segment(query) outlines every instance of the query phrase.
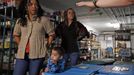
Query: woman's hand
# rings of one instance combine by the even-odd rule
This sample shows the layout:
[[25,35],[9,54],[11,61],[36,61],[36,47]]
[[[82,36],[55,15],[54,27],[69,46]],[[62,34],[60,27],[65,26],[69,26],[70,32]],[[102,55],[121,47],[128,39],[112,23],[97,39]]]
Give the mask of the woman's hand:
[[79,2],[75,4],[78,6],[85,6],[85,2]]

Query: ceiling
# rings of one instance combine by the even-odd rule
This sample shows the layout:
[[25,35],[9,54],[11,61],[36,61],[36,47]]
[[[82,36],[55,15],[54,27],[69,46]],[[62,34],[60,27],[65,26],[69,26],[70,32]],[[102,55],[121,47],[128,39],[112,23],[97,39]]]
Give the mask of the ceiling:
[[[91,8],[85,7],[79,7],[75,5],[77,3],[75,2],[84,1],[90,1],[88,0],[39,0],[40,3],[42,7],[45,11],[53,12],[54,11],[64,10],[68,8],[73,8],[75,11],[77,15],[77,19],[86,26],[88,30],[92,30],[96,32],[113,31],[119,29],[119,24],[123,24],[124,26],[122,27],[126,27],[126,25],[129,25],[129,28],[134,29],[134,6],[125,7],[119,8],[103,8],[95,9],[91,10]],[[16,1],[21,1],[22,0],[18,0]],[[19,5],[19,3],[15,3]]]
[[75,11],[77,15],[77,19],[86,26],[88,30],[92,30],[96,32],[113,31],[119,29],[116,27],[120,27],[117,25],[122,24],[126,27],[126,25],[129,25],[131,29],[133,28],[134,30],[134,6],[131,6],[119,8],[103,8],[95,9],[91,10],[91,8],[85,7],[79,7],[75,5],[76,2],[83,1],[90,1],[88,0],[39,0],[40,3],[42,7],[45,11],[51,11],[51,12],[60,10],[64,10],[68,8],[73,8]]
[[[76,12],[78,20],[81,22],[86,26],[88,30],[92,30],[92,29],[99,32],[109,31],[113,31],[118,29],[117,28],[120,23],[127,24],[134,23],[133,17],[134,15],[134,10],[133,12],[134,7],[132,6],[120,8],[105,8],[105,9],[103,8],[95,9],[91,11],[89,10],[92,8],[84,7],[78,7],[74,4],[77,2],[82,1],[80,0],[39,0],[41,4],[42,6],[43,4],[43,8],[48,8],[55,11],[60,10],[64,10],[71,7],[72,9],[73,7]],[[84,0],[86,1],[88,0]]]

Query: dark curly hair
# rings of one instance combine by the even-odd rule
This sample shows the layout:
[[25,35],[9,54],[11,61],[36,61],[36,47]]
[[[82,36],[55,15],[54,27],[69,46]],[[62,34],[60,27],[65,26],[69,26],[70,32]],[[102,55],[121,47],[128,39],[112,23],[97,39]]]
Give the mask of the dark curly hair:
[[[21,23],[22,27],[23,26],[27,25],[27,20],[25,15],[27,15],[27,4],[30,3],[31,0],[22,0],[19,6],[18,11],[18,18],[19,18],[21,19],[17,22]],[[38,16],[40,18],[43,14],[43,10],[40,5],[38,0],[36,0],[38,8],[37,14],[37,18]]]

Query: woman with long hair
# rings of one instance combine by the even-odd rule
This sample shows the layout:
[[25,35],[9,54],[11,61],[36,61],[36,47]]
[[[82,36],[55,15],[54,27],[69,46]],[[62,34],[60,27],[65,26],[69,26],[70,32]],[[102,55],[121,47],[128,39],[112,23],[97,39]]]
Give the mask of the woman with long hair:
[[[27,71],[29,71],[29,75],[38,75],[39,73],[40,68],[43,63],[44,59],[46,55],[47,51],[46,45],[50,45],[53,39],[54,34],[55,34],[53,30],[54,30],[53,26],[51,25],[50,21],[47,17],[43,16],[43,11],[40,6],[38,0],[22,0],[22,2],[20,4],[18,14],[19,17],[16,23],[13,34],[15,40],[18,45],[18,48],[17,53],[15,66],[14,70],[13,75],[25,75]],[[46,41],[45,34],[46,33],[50,36],[46,39],[49,41]]]
[[[81,31],[81,30],[85,30],[83,32],[85,31],[88,32],[86,28],[79,22],[77,21],[75,11],[71,8],[70,8],[66,10],[64,14],[64,20],[58,27],[57,25],[56,31],[56,35],[61,37],[62,41],[61,45],[65,50],[65,55],[64,57],[66,61],[67,61],[69,58],[71,62],[71,66],[73,66],[77,64],[79,57],[79,50],[77,41],[83,37],[86,35],[84,35],[80,38],[78,38],[79,34]],[[88,33],[83,33],[86,34]]]

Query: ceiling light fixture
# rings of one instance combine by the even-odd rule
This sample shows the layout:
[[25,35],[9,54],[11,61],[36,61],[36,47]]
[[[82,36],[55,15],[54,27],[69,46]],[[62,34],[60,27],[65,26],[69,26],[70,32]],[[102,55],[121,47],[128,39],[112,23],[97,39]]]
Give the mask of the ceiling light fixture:
[[121,28],[120,27],[120,24],[118,23],[107,23],[106,25],[107,27],[111,27],[117,29]]

